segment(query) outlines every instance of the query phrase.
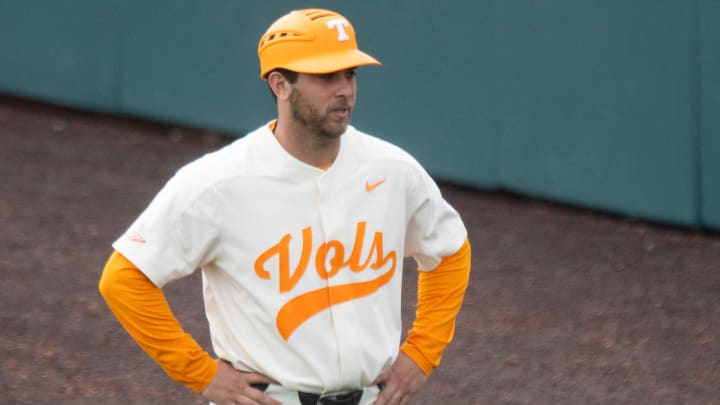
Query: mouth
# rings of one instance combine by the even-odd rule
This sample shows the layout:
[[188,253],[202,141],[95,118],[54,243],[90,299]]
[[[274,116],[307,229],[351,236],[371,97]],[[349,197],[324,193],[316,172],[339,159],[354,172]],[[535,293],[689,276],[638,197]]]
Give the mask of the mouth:
[[337,118],[346,119],[350,117],[352,109],[351,107],[344,106],[342,107],[334,107],[330,109],[330,111],[331,115]]

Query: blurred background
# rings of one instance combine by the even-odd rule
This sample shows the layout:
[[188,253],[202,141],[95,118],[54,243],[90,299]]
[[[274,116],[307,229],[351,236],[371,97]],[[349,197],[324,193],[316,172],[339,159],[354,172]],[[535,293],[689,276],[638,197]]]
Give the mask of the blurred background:
[[720,78],[720,3],[716,0],[597,0],[367,1],[293,1],[251,2],[232,0],[183,1],[7,0],[0,2],[0,92],[85,109],[216,130],[240,136],[272,118],[274,107],[264,82],[258,79],[257,40],[275,18],[297,7],[332,7],[348,17],[357,29],[360,47],[383,62],[382,68],[364,68],[359,71],[359,102],[353,122],[357,127],[403,146],[417,157],[436,178],[485,189],[500,189],[625,215],[689,227],[720,229]]

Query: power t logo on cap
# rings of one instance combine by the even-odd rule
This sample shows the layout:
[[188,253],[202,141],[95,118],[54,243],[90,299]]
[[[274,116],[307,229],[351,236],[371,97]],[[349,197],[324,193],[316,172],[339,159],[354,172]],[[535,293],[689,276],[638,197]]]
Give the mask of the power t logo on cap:
[[261,77],[265,79],[268,73],[277,68],[282,68],[300,73],[320,74],[333,72],[364,65],[382,65],[379,61],[358,49],[354,28],[346,18],[336,12],[322,9],[307,9],[293,11],[274,22],[260,40],[258,47],[258,54],[260,62]]
[[349,22],[344,19],[336,19],[327,21],[327,27],[331,29],[336,28],[339,34],[338,37],[338,41],[340,42],[349,40],[350,38],[346,33],[344,28],[348,26]]

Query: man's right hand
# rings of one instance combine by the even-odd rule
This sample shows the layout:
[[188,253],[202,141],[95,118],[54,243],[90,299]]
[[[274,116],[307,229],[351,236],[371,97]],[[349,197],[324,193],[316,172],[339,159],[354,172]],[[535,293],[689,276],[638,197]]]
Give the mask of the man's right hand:
[[252,386],[251,384],[276,384],[278,383],[261,374],[250,372],[244,372],[236,370],[227,362],[223,360],[218,360],[219,365],[218,370],[212,381],[201,393],[206,399],[218,405],[282,405],[281,403],[273,399],[262,391]]

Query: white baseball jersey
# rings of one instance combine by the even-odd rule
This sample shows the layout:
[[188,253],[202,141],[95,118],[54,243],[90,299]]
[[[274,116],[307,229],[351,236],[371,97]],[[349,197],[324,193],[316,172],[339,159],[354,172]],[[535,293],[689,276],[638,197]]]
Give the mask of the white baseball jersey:
[[401,282],[404,256],[413,256],[422,269],[434,269],[444,257],[455,253],[466,239],[466,230],[456,211],[444,201],[434,181],[410,155],[393,145],[349,127],[342,136],[339,154],[330,169],[322,170],[299,161],[285,151],[266,125],[225,147],[185,166],[171,179],[125,234],[112,245],[160,287],[202,267],[205,305],[215,354],[240,369],[262,373],[280,382],[284,387],[309,392],[331,392],[368,386],[397,356],[401,335]]

